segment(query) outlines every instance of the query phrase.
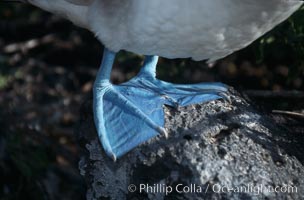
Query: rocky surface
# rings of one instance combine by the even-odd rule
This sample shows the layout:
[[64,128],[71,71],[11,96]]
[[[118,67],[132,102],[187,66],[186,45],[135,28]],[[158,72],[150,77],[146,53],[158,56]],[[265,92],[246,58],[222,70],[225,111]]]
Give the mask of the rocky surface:
[[105,155],[97,138],[92,117],[91,102],[86,102],[81,109],[82,118],[76,131],[79,140],[84,150],[84,155],[79,163],[80,172],[85,177],[87,185],[87,199],[109,199],[113,200],[134,199],[154,199],[158,200],[167,199],[304,199],[304,190],[303,141],[296,138],[285,128],[278,124],[264,113],[260,113],[235,91],[230,93],[231,102],[221,100],[213,101],[208,103],[178,108],[165,108],[166,118],[165,128],[170,132],[168,140],[161,136],[155,138],[135,149],[123,157],[114,162]]

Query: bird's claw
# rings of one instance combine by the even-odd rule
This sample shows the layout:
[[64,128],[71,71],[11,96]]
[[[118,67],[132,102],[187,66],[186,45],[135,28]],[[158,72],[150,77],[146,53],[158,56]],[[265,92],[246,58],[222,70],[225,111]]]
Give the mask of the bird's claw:
[[232,101],[230,95],[229,96],[227,92],[221,92],[217,94],[223,99],[223,100],[229,102],[227,103],[232,104]]

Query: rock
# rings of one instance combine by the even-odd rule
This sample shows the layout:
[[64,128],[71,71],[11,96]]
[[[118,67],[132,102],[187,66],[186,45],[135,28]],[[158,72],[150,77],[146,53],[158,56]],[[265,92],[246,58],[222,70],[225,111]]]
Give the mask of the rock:
[[92,117],[92,106],[91,102],[84,103],[81,113],[82,118],[76,131],[79,141],[85,150],[84,155],[79,163],[80,172],[85,178],[87,185],[87,199],[109,199],[113,200],[134,199],[218,199],[304,199],[304,173],[302,149],[303,141],[296,140],[290,132],[265,114],[258,111],[236,92],[230,91],[231,103],[221,100],[174,109],[176,108],[165,107],[166,119],[165,127],[169,133],[168,140],[161,136],[152,139],[114,162],[105,155],[98,140]]

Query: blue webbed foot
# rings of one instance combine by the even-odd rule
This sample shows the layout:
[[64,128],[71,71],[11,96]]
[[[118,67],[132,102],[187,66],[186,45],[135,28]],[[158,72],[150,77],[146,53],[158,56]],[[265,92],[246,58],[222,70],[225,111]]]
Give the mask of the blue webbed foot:
[[120,85],[113,85],[109,83],[105,83],[98,87],[95,88],[94,108],[95,112],[95,124],[96,124],[100,139],[107,154],[111,156],[114,160],[145,141],[161,133],[167,137],[167,134],[164,128],[162,128],[164,116],[162,109],[163,104],[156,95],[146,91],[138,85],[134,85],[130,86],[122,84]]
[[97,77],[94,87],[94,118],[98,134],[102,144],[107,154],[115,160],[140,144],[159,134],[162,134],[167,137],[167,133],[164,128],[164,115],[163,106],[166,105],[175,107],[188,105],[205,102],[221,98],[223,93],[227,92],[227,88],[224,84],[218,83],[180,84],[174,84],[162,81],[155,78],[155,69],[157,61],[157,56],[148,56],[140,73],[136,77],[125,83],[118,85],[112,85],[109,81],[110,70],[114,60],[115,54],[106,50],[104,56],[102,67]]

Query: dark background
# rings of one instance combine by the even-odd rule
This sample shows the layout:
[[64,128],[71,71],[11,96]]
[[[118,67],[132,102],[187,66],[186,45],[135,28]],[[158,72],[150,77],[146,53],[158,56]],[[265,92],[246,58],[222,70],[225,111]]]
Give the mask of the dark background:
[[[81,153],[73,133],[80,116],[79,111],[82,103],[92,97],[92,86],[100,61],[103,47],[99,43],[88,31],[75,27],[69,22],[28,5],[1,3],[0,8],[0,199],[85,199],[85,184],[78,171],[78,163]],[[188,59],[180,59],[170,60],[161,58],[158,65],[158,77],[168,81],[182,83],[192,83],[206,81],[221,81],[234,87],[248,96],[254,105],[264,112],[270,113],[274,110],[290,111],[303,114],[304,102],[303,88],[304,64],[304,9],[301,9],[288,20],[245,49],[216,62],[212,69],[203,62],[195,62]],[[113,83],[118,83],[128,80],[137,73],[143,60],[142,56],[124,52],[119,52],[112,74]],[[296,122],[303,123],[303,118],[298,117]],[[303,135],[303,128],[298,132]]]

